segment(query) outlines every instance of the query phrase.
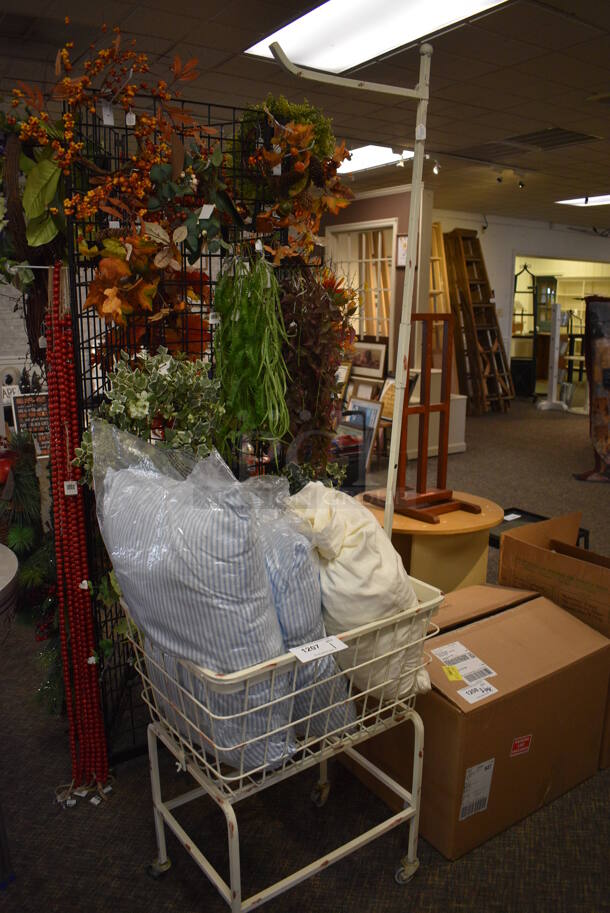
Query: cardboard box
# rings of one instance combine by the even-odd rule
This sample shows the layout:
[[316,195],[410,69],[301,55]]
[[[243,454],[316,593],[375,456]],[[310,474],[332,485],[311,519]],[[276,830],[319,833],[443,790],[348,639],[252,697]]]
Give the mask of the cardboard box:
[[438,626],[441,632],[447,631],[473,621],[479,618],[485,617],[515,606],[532,599],[539,595],[536,591],[510,587],[499,586],[486,584],[465,587],[447,594],[433,618],[433,622]]
[[[610,664],[610,644],[607,639],[545,598],[538,598],[439,636],[428,644],[433,651],[458,642],[457,651],[469,650],[488,667],[478,685],[487,682],[494,692],[478,698],[466,681],[454,681],[456,661],[444,662],[435,654],[429,667],[433,691],[418,698],[416,708],[424,720],[424,766],[419,833],[449,859],[456,859],[595,773],[598,764]],[[411,724],[405,723],[369,741],[358,750],[409,789],[412,746]],[[397,800],[362,776],[395,809]]]
[[[532,587],[610,639],[610,559],[575,546],[581,515],[576,513],[517,528],[501,537],[498,581],[503,585]],[[610,696],[609,692],[604,737],[600,757],[600,768],[610,767]]]

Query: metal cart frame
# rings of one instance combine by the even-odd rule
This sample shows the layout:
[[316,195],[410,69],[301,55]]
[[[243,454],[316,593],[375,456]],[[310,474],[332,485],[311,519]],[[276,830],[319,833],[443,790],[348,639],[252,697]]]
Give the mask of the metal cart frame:
[[[299,688],[298,673],[303,667],[292,652],[236,673],[221,675],[156,651],[131,622],[128,606],[124,606],[128,621],[128,636],[134,648],[137,668],[144,684],[143,695],[154,721],[147,727],[152,793],[158,856],[148,871],[158,877],[170,868],[165,836],[167,825],[228,904],[232,913],[247,913],[405,822],[409,824],[408,848],[394,875],[399,884],[407,883],[418,869],[417,846],[423,754],[423,724],[414,707],[418,676],[429,661],[422,648],[425,641],[439,631],[429,618],[443,599],[439,589],[412,579],[419,603],[417,607],[337,636],[347,645],[343,669],[323,679],[314,674],[313,683]],[[405,808],[351,840],[250,897],[242,900],[239,831],[234,805],[242,799],[317,764],[321,774],[311,797],[316,805],[323,806],[328,796],[327,761],[343,753],[399,797]],[[207,795],[218,805],[226,819],[229,855],[229,884],[225,881],[174,816],[174,809]],[[238,753],[239,764],[227,768],[222,755],[227,749],[218,726],[225,720],[245,722],[252,713],[268,712],[269,726],[259,740],[286,735],[300,728],[298,743],[278,764],[248,765],[248,750],[255,740],[245,738],[229,747]],[[410,791],[403,787],[354,749],[357,745],[378,733],[408,721],[414,728],[413,776]],[[159,740],[172,753],[181,769],[192,775],[196,786],[174,799],[163,799],[158,758]],[[225,718],[209,708],[206,698],[213,694],[243,694],[243,710]],[[269,688],[269,699],[252,709],[249,704],[252,688],[262,683]],[[288,724],[271,727],[272,710],[289,702],[290,710]],[[330,700],[323,710],[313,710],[315,689],[331,686]],[[342,727],[332,726],[330,711],[344,710],[349,721]],[[309,713],[298,717],[294,701],[310,694]],[[325,719],[324,733],[315,732],[314,718]],[[285,681],[292,683],[286,694]]]

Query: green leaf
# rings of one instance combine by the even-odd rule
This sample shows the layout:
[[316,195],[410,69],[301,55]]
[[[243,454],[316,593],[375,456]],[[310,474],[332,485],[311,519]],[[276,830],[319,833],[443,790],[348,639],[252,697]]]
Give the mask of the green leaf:
[[46,244],[53,240],[59,232],[57,225],[50,214],[46,213],[36,218],[32,219],[28,222],[26,233],[26,239],[30,247],[37,247]]
[[35,540],[35,531],[33,527],[29,526],[17,526],[10,527],[7,538],[7,546],[11,549],[18,555],[23,555],[33,548]]
[[[53,200],[61,174],[61,170],[55,162],[48,160],[43,160],[31,168],[26,180],[26,184],[23,196],[23,208],[27,221],[43,216],[47,217],[47,208]],[[57,233],[56,229],[53,238]],[[28,242],[32,244],[28,237]]]
[[29,157],[22,153],[21,152],[19,159],[19,168],[24,174],[28,175],[35,166],[36,162]]
[[[161,204],[157,196],[149,196],[147,203],[147,209],[150,211],[155,211],[161,209]],[[152,168],[151,173],[152,175]]]
[[217,168],[221,166],[223,159],[223,154],[219,144],[217,145],[214,150],[210,158],[212,165]]

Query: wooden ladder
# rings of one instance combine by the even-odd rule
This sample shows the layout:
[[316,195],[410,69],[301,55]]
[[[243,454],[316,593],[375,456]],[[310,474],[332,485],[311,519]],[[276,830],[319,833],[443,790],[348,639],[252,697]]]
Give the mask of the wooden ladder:
[[488,411],[506,411],[515,394],[514,387],[499,326],[492,292],[486,270],[480,243],[475,230],[455,229],[444,237],[451,306],[454,317],[456,360],[460,391],[468,396],[470,414],[481,414]]
[[[429,312],[435,314],[451,314],[452,312],[449,294],[449,285],[441,222],[433,222],[431,228],[430,278],[429,287]],[[443,337],[440,324],[435,324],[433,331],[433,348],[432,353],[433,367],[440,368],[442,363]],[[453,391],[457,392],[459,388],[459,381],[456,366],[455,358],[452,358],[451,369],[451,387]]]

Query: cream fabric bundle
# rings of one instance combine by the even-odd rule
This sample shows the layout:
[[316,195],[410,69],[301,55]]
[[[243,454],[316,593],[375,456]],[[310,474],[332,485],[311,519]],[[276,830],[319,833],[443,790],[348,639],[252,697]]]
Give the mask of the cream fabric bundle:
[[[344,493],[315,482],[310,483],[289,501],[289,507],[311,526],[313,543],[319,554],[321,584],[325,626],[328,634],[337,634],[417,607],[417,598],[401,560],[384,531],[370,512],[364,505]],[[413,674],[407,674],[421,663],[422,643],[417,644],[403,653],[398,649],[425,636],[426,621],[413,611],[395,626],[390,626],[380,635],[373,633],[360,646],[356,658],[354,648],[337,653],[336,658],[342,668],[347,670],[354,664],[369,663],[353,673],[354,684],[361,690],[375,689],[376,697],[395,696],[398,682],[398,692],[404,695],[415,688],[419,691],[429,690],[429,678],[424,669],[419,673],[415,683]],[[385,660],[375,659],[391,651],[399,651]]]

